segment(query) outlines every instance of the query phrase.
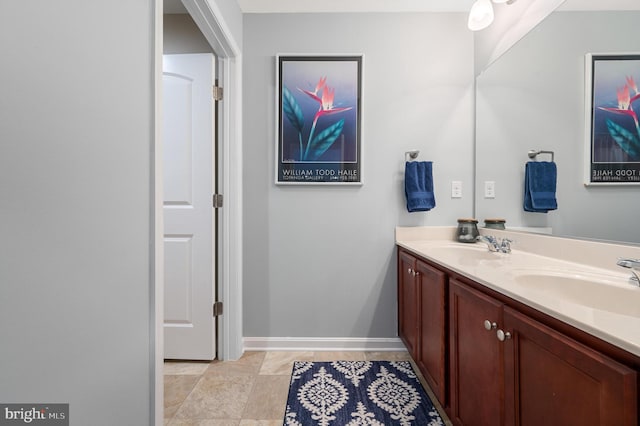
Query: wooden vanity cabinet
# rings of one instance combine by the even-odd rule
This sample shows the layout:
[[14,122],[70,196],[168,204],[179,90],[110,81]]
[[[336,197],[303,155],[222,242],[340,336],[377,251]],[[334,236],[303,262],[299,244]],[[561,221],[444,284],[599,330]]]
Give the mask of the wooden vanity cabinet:
[[638,383],[636,371],[556,331],[509,307],[504,307],[504,331],[508,338],[504,341],[505,365],[505,425],[554,425],[571,426],[638,425],[637,398]]
[[409,353],[414,360],[417,358],[417,352],[419,335],[418,290],[418,286],[416,276],[416,268],[417,258],[402,250],[398,252],[398,332]]
[[[502,323],[502,312],[503,304],[492,298],[463,284],[454,278],[449,280],[449,295],[450,381],[451,397],[449,414],[452,422],[457,425],[473,426],[500,425],[504,424],[504,386],[503,382],[504,368],[502,347],[495,335],[498,324]],[[487,320],[490,327],[484,327]]]
[[445,273],[418,260],[416,266],[419,294],[419,336],[417,356],[414,360],[434,394],[442,404],[446,403],[447,397],[446,393],[447,341],[447,322],[446,301],[447,293],[446,289],[447,277]]
[[398,266],[399,334],[420,371],[437,398],[443,404],[447,400],[446,389],[446,344],[446,326],[447,322],[446,305],[446,274],[404,251],[400,251],[398,257]]
[[479,425],[568,426],[637,425],[637,378],[634,370],[550,328],[495,299],[453,278],[450,282],[451,394],[451,421],[457,425]]
[[454,425],[583,426],[631,426],[640,424],[638,409],[640,358],[613,346],[497,292],[399,248],[398,265],[399,333],[414,360]]

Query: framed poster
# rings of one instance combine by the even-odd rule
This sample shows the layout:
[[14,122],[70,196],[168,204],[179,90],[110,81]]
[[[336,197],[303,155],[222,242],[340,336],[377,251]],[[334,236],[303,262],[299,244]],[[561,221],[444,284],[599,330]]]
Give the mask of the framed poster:
[[637,84],[640,80],[640,54],[586,54],[586,125],[587,145],[585,151],[585,185],[611,185],[640,184],[640,128],[638,117],[640,110],[640,95]]
[[277,119],[275,184],[346,184],[357,185],[362,184],[361,167],[361,104],[363,55],[277,55],[276,60],[277,98],[276,103]]

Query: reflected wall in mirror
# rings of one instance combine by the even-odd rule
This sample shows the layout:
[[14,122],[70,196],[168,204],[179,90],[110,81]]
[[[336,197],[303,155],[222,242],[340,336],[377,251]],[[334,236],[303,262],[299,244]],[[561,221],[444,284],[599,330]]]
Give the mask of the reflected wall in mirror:
[[[640,11],[605,11],[593,12],[555,11],[477,78],[476,98],[476,218],[481,219],[495,217],[505,218],[509,227],[550,227],[554,235],[640,243],[640,186],[622,186],[588,187],[584,185],[585,115],[585,54],[592,53],[640,52],[637,33]],[[558,209],[547,213],[528,213],[523,208],[525,162],[529,161],[528,150],[554,150],[557,167],[557,195]],[[487,181],[495,182],[495,198],[485,198],[485,185]],[[541,155],[537,160],[550,161],[549,156]],[[640,69],[634,79],[640,82]]]

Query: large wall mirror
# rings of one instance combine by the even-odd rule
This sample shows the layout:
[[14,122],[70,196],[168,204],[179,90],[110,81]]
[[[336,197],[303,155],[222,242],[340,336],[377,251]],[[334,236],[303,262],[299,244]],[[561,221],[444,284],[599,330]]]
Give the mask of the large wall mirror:
[[[496,217],[506,218],[507,226],[519,227],[550,228],[554,235],[634,243],[640,245],[640,186],[584,186],[585,136],[585,54],[590,53],[640,53],[640,41],[637,30],[640,19],[640,3],[633,10],[579,11],[557,9],[477,77],[476,116],[476,216],[479,220]],[[523,208],[525,162],[530,161],[527,153],[531,150],[553,151],[557,169],[557,193],[558,209],[547,213],[527,213]],[[495,197],[490,198],[485,195],[485,182],[495,182]],[[537,160],[550,160],[550,156],[541,153]],[[633,78],[640,83],[640,68]]]

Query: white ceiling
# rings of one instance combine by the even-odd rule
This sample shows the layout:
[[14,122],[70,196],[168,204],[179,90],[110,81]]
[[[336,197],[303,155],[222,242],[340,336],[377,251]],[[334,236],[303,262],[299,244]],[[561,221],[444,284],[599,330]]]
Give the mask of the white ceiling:
[[437,12],[467,12],[475,0],[320,0],[237,0],[243,13],[304,12],[403,12],[414,11]]
[[[243,13],[289,13],[338,12],[468,12],[475,0],[321,0],[237,0]],[[640,0],[567,0],[558,10],[640,10]],[[164,10],[166,14],[181,13],[187,13],[180,0],[164,0]],[[522,1],[534,1],[532,0],[518,0]]]
[[[237,0],[243,13],[283,13],[306,12],[429,12],[468,12],[475,0],[321,0]],[[557,10],[640,10],[640,0],[568,0]],[[532,0],[516,0],[520,1],[534,1]]]
[[565,0],[567,1],[556,10],[563,10],[567,11],[574,10],[593,11],[616,10],[640,10],[640,1],[636,0]]

